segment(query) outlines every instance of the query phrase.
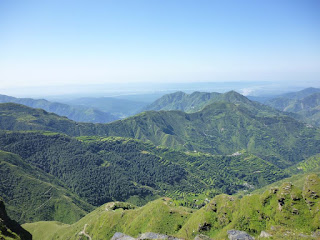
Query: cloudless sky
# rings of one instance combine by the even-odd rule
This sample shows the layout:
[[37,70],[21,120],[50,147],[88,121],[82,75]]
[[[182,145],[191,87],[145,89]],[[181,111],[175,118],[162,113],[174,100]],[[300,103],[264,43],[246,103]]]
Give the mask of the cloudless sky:
[[92,84],[126,82],[168,82],[245,81],[293,81],[320,80],[320,0],[236,0],[232,1],[224,0],[219,1],[211,0],[141,0],[89,1],[54,0],[50,1],[14,0],[0,0],[0,84],[2,88],[13,88],[17,86],[50,86],[68,84]]

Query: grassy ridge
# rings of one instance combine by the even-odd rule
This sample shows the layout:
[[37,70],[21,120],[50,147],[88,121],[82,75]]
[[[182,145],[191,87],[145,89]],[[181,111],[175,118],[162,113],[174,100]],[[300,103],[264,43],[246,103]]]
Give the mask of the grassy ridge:
[[[198,234],[204,234],[216,239],[227,239],[226,231],[230,229],[237,229],[246,231],[255,236],[259,235],[261,231],[266,231],[272,234],[274,239],[299,239],[299,234],[304,234],[309,237],[315,231],[320,228],[320,214],[318,210],[320,206],[320,178],[316,175],[309,175],[305,181],[303,190],[301,190],[290,183],[284,183],[279,187],[270,189],[260,195],[250,195],[240,198],[234,196],[222,195],[215,196],[206,206],[196,211],[186,208],[176,207],[171,199],[159,199],[149,203],[143,207],[129,210],[124,210],[120,208],[116,210],[110,210],[110,204],[104,205],[92,212],[76,223],[71,225],[62,225],[58,223],[50,222],[51,223],[41,222],[22,225],[33,234],[35,240],[40,239],[77,239],[79,234],[87,223],[86,232],[94,239],[110,239],[115,232],[122,232],[135,237],[140,233],[152,231],[151,232],[164,233],[188,239],[193,239]],[[55,229],[53,233],[48,232],[43,234],[44,228],[50,228]]]

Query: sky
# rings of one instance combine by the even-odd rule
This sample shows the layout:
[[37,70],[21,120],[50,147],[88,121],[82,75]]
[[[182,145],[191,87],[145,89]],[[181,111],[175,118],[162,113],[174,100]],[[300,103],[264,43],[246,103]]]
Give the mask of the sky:
[[320,81],[320,1],[316,0],[225,0],[221,1],[209,0],[140,0],[90,1],[54,0],[50,1],[16,0],[0,0],[0,92],[17,89],[27,89],[60,86],[78,86],[125,83],[146,82],[180,83],[187,82],[235,82],[247,81],[262,82],[279,82],[302,83],[308,81]]

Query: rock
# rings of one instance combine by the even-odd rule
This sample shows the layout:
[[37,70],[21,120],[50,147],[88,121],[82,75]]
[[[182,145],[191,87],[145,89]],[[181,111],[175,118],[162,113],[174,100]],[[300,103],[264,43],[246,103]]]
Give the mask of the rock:
[[264,231],[261,231],[260,237],[269,238],[267,237],[272,237],[272,235]]
[[302,238],[309,238],[310,236],[300,233],[298,236]]
[[124,234],[120,232],[116,232],[111,239],[112,240],[134,240],[136,239],[132,237]]
[[243,231],[236,230],[232,229],[234,230],[230,230],[227,232],[229,240],[253,240],[256,239],[245,232]]
[[201,234],[197,235],[194,239],[195,240],[213,240],[211,238],[205,235]]
[[320,231],[318,230],[316,230],[312,235],[312,237],[316,237],[314,238],[320,237]]
[[172,236],[167,236],[169,235],[155,233],[151,232],[147,232],[147,233],[140,234],[137,239],[137,240],[148,239],[160,239],[177,240],[181,240],[178,238],[176,238]]

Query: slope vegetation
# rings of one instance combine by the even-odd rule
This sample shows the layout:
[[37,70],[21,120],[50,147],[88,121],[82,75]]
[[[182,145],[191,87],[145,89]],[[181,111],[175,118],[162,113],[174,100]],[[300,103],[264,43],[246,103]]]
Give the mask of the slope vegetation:
[[234,193],[240,189],[263,186],[272,182],[286,177],[278,167],[246,152],[239,153],[233,156],[214,156],[209,154],[195,153],[186,153],[165,148],[161,148],[132,139],[114,138],[83,137],[76,139],[64,135],[32,132],[25,133],[9,132],[2,132],[0,136],[0,149],[20,155],[25,162],[59,179],[74,193],[85,199],[90,203],[97,206],[110,201],[119,200],[128,200],[136,204],[140,204],[160,195],[171,196],[183,200],[185,196],[204,193],[210,194],[225,193]]
[[[151,142],[156,145],[160,145],[186,151],[199,151],[213,154],[228,155],[243,149],[281,167],[289,166],[310,156],[320,152],[320,143],[319,130],[291,118],[278,112],[272,110],[268,107],[261,107],[258,103],[252,102],[239,94],[232,92],[225,96],[231,99],[237,99],[238,103],[219,102],[211,104],[198,112],[188,114],[180,111],[175,111],[145,112],[123,120],[107,124],[77,123],[54,114],[50,114],[42,110],[29,108],[21,105],[11,104],[0,104],[0,125],[2,129],[11,130],[46,130],[65,133],[72,136],[83,136],[88,135],[129,137]],[[240,102],[248,102],[243,104]]]
[[18,224],[17,222],[9,218],[6,212],[5,206],[3,201],[1,199],[0,202],[0,239],[3,240],[30,240],[32,239],[32,235]]
[[18,155],[6,152],[0,151],[0,175],[1,177],[0,194],[6,203],[8,214],[15,220],[21,223],[44,220],[55,220],[66,223],[71,223],[78,220],[94,208],[91,205],[85,202],[65,188],[56,178],[38,169],[31,166],[22,160]]
[[[249,195],[241,198],[227,195],[219,195],[215,197],[205,206],[197,211],[175,206],[171,199],[163,198],[149,203],[141,208],[127,209],[126,204],[110,203],[102,206],[89,214],[73,225],[62,225],[56,222],[41,222],[22,225],[34,235],[34,239],[77,239],[86,225],[86,233],[93,239],[110,239],[116,231],[137,237],[139,233],[150,232],[164,233],[187,239],[194,239],[197,235],[202,234],[215,239],[227,239],[227,230],[234,229],[243,230],[257,237],[263,230],[273,235],[273,239],[311,239],[312,234],[316,235],[320,227],[319,215],[320,199],[320,178],[315,175],[309,175],[306,179],[302,190],[289,183],[285,183],[278,187],[272,188],[260,195]],[[53,229],[44,232],[44,229]],[[118,208],[113,207],[119,204]]]

